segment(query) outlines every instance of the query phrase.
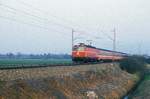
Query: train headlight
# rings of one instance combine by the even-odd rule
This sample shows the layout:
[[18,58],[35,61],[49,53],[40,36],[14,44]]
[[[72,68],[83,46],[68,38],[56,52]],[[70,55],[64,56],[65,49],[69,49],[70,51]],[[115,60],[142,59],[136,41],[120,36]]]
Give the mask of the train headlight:
[[78,57],[80,55],[78,51],[77,54]]

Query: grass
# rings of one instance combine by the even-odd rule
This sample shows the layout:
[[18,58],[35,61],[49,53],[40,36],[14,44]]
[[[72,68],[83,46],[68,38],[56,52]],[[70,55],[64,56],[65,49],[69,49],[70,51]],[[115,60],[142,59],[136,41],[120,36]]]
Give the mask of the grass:
[[150,69],[150,64],[147,64],[147,69]]
[[149,94],[150,90],[150,74],[146,74],[148,75],[145,75],[143,81],[142,82],[131,96],[131,99],[150,99],[150,92]]
[[150,72],[149,74],[150,68],[150,64],[147,64],[147,68],[148,72],[147,70],[148,73],[144,75],[144,78],[138,87],[134,92],[129,99],[131,98],[132,99],[150,99]]
[[144,78],[144,80],[150,80],[150,75],[146,75]]
[[140,72],[137,72],[133,74],[132,73],[134,81],[139,81],[140,79]]
[[28,65],[26,66],[35,65],[44,65],[53,64],[51,65],[56,64],[67,64],[72,63],[71,59],[0,59],[0,67],[6,66],[4,67],[9,66],[19,66],[26,65],[24,66]]
[[0,80],[0,88],[1,90],[5,82]]

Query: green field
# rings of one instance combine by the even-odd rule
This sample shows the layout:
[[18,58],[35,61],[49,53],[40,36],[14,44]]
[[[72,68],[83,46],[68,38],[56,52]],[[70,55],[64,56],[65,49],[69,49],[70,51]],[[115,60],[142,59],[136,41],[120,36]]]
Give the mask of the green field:
[[7,67],[12,67],[27,66],[32,66],[36,65],[34,66],[45,65],[51,65],[55,64],[53,65],[58,64],[68,64],[72,63],[71,59],[0,59],[0,68]]

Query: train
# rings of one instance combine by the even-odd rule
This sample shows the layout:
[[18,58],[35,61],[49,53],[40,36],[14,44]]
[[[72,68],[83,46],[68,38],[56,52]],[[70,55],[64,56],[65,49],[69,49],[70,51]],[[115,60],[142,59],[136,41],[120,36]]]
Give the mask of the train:
[[114,51],[100,48],[97,48],[93,46],[84,44],[85,43],[79,43],[78,45],[74,45],[72,51],[72,61],[75,62],[85,62],[83,63],[88,62],[102,62],[115,61],[119,61],[123,59],[128,56],[126,53]]

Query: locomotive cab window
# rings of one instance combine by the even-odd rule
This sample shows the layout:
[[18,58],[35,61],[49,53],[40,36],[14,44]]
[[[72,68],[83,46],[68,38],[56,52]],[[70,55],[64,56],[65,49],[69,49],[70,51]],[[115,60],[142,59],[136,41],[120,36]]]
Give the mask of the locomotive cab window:
[[73,49],[75,52],[78,48],[77,47],[73,47]]
[[85,49],[85,47],[80,47],[79,46],[78,51],[84,51]]

